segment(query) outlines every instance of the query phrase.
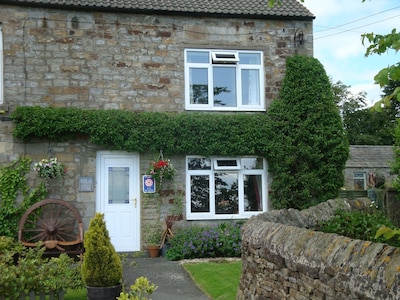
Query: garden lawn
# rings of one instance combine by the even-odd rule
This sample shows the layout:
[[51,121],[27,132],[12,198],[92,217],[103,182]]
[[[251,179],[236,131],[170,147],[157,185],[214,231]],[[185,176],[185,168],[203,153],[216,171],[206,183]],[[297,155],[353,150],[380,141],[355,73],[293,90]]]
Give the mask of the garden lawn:
[[241,261],[234,261],[222,260],[220,261],[215,261],[195,263],[186,263],[182,265],[202,291],[214,300],[235,299],[238,290],[241,271],[242,266]]
[[83,289],[73,290],[67,290],[66,294],[64,296],[64,300],[86,300],[86,288],[81,288]]

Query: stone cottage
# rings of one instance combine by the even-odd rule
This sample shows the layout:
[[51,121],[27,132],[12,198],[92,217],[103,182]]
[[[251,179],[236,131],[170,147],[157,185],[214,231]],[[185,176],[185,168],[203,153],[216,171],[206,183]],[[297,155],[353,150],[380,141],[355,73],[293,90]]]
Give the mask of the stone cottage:
[[50,186],[50,197],[60,198],[73,204],[81,213],[86,229],[91,217],[97,212],[104,212],[113,243],[118,251],[136,251],[142,249],[141,230],[148,222],[162,218],[168,207],[163,205],[173,202],[177,195],[183,197],[182,214],[186,222],[197,222],[242,219],[268,210],[268,176],[267,161],[253,153],[232,157],[214,149],[213,155],[205,157],[196,153],[171,153],[168,157],[177,170],[174,180],[160,195],[164,199],[155,201],[151,181],[148,187],[144,178],[154,157],[167,157],[146,149],[134,152],[117,150],[97,144],[86,136],[57,139],[38,138],[23,140],[12,135],[15,127],[11,114],[21,107],[35,107],[74,108],[106,111],[113,110],[136,113],[150,112],[185,113],[195,121],[199,114],[263,114],[278,94],[285,71],[285,59],[295,53],[313,55],[313,14],[296,0],[282,1],[282,6],[268,7],[266,0],[213,1],[203,0],[92,1],[56,0],[3,0],[0,4],[0,163],[5,164],[24,156],[31,157],[35,163],[46,157],[55,157],[68,168],[61,186]]
[[358,145],[351,145],[349,155],[344,172],[345,174],[345,182],[344,189],[349,190],[364,191],[375,186],[377,183],[378,177],[384,178],[386,187],[392,187],[392,183],[395,178],[391,171],[392,165],[394,162],[394,146],[388,146]]

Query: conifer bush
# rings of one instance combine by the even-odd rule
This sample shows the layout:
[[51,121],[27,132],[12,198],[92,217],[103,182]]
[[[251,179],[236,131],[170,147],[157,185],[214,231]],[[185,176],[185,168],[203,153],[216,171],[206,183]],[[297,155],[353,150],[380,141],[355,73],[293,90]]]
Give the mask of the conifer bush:
[[335,104],[331,85],[322,64],[315,58],[306,56],[296,55],[287,59],[286,71],[279,97],[272,104],[268,112],[271,134],[267,152],[270,171],[273,175],[272,186],[272,202],[275,209],[292,208],[303,209],[337,196],[338,192],[344,181],[343,172],[349,151],[349,146],[347,141],[338,109]]
[[89,227],[85,235],[84,240],[85,251],[81,268],[83,281],[87,286],[94,287],[109,287],[121,284],[122,280],[122,263],[120,258],[111,242],[104,218],[104,214],[96,213],[96,215],[91,219]]

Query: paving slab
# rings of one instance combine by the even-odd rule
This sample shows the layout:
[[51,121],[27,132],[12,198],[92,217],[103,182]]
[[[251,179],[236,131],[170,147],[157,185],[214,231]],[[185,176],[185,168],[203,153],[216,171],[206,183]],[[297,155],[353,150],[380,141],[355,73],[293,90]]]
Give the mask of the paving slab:
[[181,262],[177,261],[170,261],[163,257],[154,258],[142,257],[136,258],[127,258],[124,263],[124,283],[126,288],[129,289],[130,285],[134,283],[135,279],[142,276],[146,277],[159,288],[151,295],[152,300],[209,300],[211,299],[200,290],[184,269]]

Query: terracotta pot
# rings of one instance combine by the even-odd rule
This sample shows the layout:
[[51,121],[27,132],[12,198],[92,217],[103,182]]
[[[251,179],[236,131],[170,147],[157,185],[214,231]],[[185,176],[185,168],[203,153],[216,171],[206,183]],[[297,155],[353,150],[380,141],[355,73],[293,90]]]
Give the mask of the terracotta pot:
[[148,246],[147,248],[149,255],[149,257],[154,258],[161,256],[160,255],[160,250],[159,246]]

